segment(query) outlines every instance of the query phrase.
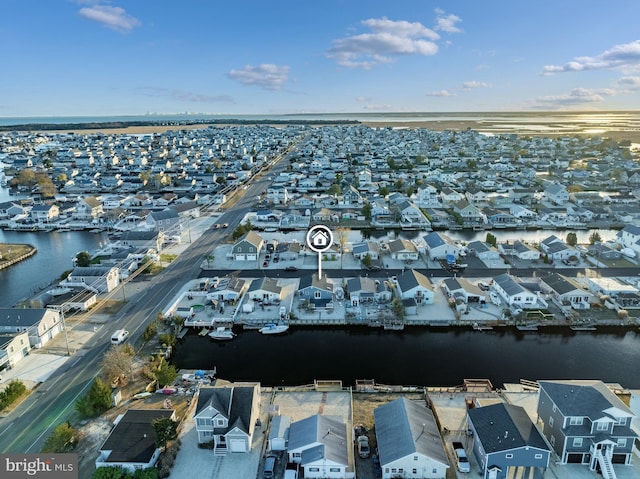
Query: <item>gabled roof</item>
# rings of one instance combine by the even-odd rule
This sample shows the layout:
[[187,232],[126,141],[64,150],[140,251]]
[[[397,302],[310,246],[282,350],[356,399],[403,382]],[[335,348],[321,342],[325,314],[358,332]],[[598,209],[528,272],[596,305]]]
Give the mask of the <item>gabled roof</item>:
[[[195,417],[208,407],[212,407],[228,419],[228,426],[226,430],[237,428],[248,434],[251,423],[251,414],[253,403],[254,391],[257,386],[236,386],[232,387],[200,387]],[[224,433],[224,431],[219,431],[219,433]]]
[[304,276],[300,278],[299,286],[299,290],[302,290],[311,287],[327,291],[333,291],[333,284],[328,281],[326,275],[324,275],[319,280],[317,272],[310,275]]
[[158,409],[148,409],[140,410],[130,409],[123,416],[100,448],[101,451],[111,451],[105,462],[140,463],[149,463],[156,449],[155,441],[156,437],[152,424],[154,419],[169,418],[174,414],[174,410]]
[[633,414],[624,404],[603,382],[595,380],[576,380],[574,381],[539,381],[540,388],[545,392],[565,417],[570,416],[578,416],[589,417],[592,421],[604,417],[604,411],[608,410],[613,406],[627,414]]
[[153,212],[148,216],[151,216],[155,221],[161,220],[174,219],[178,219],[179,217],[178,212],[173,209],[165,209],[165,210]]
[[39,308],[2,308],[0,311],[0,326],[29,327],[39,323],[43,318],[47,311],[47,309]]
[[547,285],[557,293],[562,295],[577,290],[583,291],[586,296],[590,294],[582,289],[580,285],[573,279],[554,272],[551,273],[541,278],[543,282]]
[[503,403],[499,403],[483,407],[478,407],[468,411],[469,417],[483,446],[487,454],[498,451],[504,451],[527,446],[549,451],[544,440],[530,419],[525,410],[521,407]]
[[412,269],[406,271],[397,277],[398,286],[400,287],[401,291],[405,292],[414,288],[420,286],[426,289],[433,291],[433,289],[430,280],[426,276],[419,272]]
[[372,278],[359,276],[360,277],[350,278],[347,282],[347,290],[351,293],[360,291],[364,291],[372,294],[377,292],[377,286],[375,282]]
[[446,244],[450,246],[456,247],[451,239],[447,236],[441,233],[437,232],[433,232],[423,237],[423,238],[429,249],[432,249]]
[[525,292],[526,292],[525,288],[520,285],[515,279],[508,274],[504,273],[494,278],[494,281],[505,291],[508,296],[511,296]]
[[376,435],[381,464],[388,464],[393,461],[400,459],[412,454],[419,453],[445,465],[449,466],[447,455],[444,449],[437,424],[431,410],[422,405],[405,398],[401,398],[374,409],[374,415]]
[[150,241],[154,240],[158,237],[159,233],[158,231],[124,231],[119,241]]
[[[325,458],[338,464],[348,465],[348,455],[346,441],[346,426],[339,417],[318,414],[301,420],[293,422],[290,427],[289,434],[288,450],[304,449],[301,465]],[[321,444],[313,446],[316,442]],[[307,450],[306,446],[310,446]]]
[[626,225],[620,232],[620,233],[625,232],[632,235],[640,236],[640,228],[639,226],[631,225]]
[[411,241],[403,239],[397,239],[389,242],[389,249],[391,253],[403,251],[416,252],[417,250],[415,246]]
[[253,245],[258,249],[263,242],[263,238],[260,235],[255,232],[251,230],[252,231],[249,231],[235,243],[236,245],[243,242],[248,242]]
[[277,283],[278,283],[277,279],[266,277],[258,278],[253,280],[248,290],[248,292],[256,291],[261,290],[271,292],[276,294],[280,294],[282,289]]

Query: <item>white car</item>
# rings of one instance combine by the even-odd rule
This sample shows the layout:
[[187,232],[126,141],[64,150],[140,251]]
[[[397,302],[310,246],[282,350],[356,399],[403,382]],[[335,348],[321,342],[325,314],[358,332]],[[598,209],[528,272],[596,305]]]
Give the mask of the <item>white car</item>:
[[501,301],[499,295],[495,292],[492,291],[490,294],[490,298],[492,303],[497,306],[501,304]]

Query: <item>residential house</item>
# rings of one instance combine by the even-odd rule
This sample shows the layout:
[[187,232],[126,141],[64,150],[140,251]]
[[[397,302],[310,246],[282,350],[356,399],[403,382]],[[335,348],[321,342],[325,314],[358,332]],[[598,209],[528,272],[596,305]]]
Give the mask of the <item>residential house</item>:
[[37,308],[0,308],[0,334],[13,334],[25,332],[28,333],[29,343],[32,348],[41,348],[46,344],[64,329],[61,315],[59,311],[49,309]]
[[430,409],[419,403],[405,398],[400,398],[374,409],[374,416],[376,439],[383,479],[390,479],[398,477],[407,478],[425,478],[444,479],[450,466],[448,460],[434,415]]
[[33,206],[29,214],[31,218],[35,221],[39,223],[48,223],[53,221],[57,219],[59,215],[59,207],[54,204],[38,204]]
[[396,284],[398,296],[403,299],[415,299],[416,304],[433,304],[434,300],[434,291],[431,281],[423,274],[415,270],[410,269],[397,276],[397,282]]
[[318,278],[318,272],[313,274],[300,278],[298,293],[300,300],[308,301],[309,305],[315,308],[322,308],[333,309],[333,283],[329,282],[325,274],[322,278]]
[[444,290],[448,297],[465,304],[475,304],[480,305],[486,302],[486,296],[484,291],[483,291],[476,285],[463,278],[453,278],[446,278],[442,283]]
[[274,278],[265,277],[259,278],[253,280],[247,292],[248,297],[253,300],[259,301],[268,304],[279,302],[282,298],[282,287],[278,285],[278,280]]
[[482,261],[495,261],[500,259],[500,254],[497,248],[485,242],[481,241],[474,241],[467,244],[467,250],[472,254]]
[[367,277],[358,276],[358,277],[348,279],[347,282],[346,287],[352,306],[356,307],[363,303],[380,302],[387,302],[391,300],[392,294],[388,288],[386,282],[382,282],[378,280]]
[[494,278],[493,287],[496,291],[504,300],[507,304],[522,307],[531,307],[535,305],[537,301],[537,296],[517,282],[515,278],[508,274],[504,273]]
[[436,188],[430,185],[426,185],[417,189],[417,202],[420,207],[427,208],[436,208],[441,206],[440,197],[438,193]]
[[636,256],[640,256],[640,227],[638,226],[627,224],[624,228],[616,233],[616,239],[620,245],[624,248],[630,248],[635,252]]
[[179,213],[174,209],[168,207],[167,209],[150,213],[146,219],[146,224],[149,229],[161,232],[166,236],[180,236],[182,229]]
[[419,259],[419,253],[415,245],[411,241],[403,239],[397,239],[389,242],[389,249],[392,259],[398,260],[409,261],[414,261]]
[[558,205],[562,205],[566,204],[569,200],[569,194],[565,186],[557,183],[553,183],[545,188],[544,193],[545,197],[552,203]]
[[119,240],[121,245],[136,249],[152,249],[159,253],[162,249],[162,246],[164,242],[164,234],[158,231],[146,230],[130,230],[128,231],[124,231]]
[[86,196],[79,199],[75,207],[74,217],[79,220],[84,221],[92,221],[98,219],[104,212],[102,201],[94,196]]
[[297,260],[299,256],[301,251],[301,243],[286,243],[278,243],[275,248],[275,253],[280,261],[292,261]]
[[540,251],[529,245],[519,240],[512,242],[499,243],[497,247],[500,253],[509,256],[515,256],[520,259],[525,260],[540,260]]
[[558,301],[575,309],[589,309],[591,305],[599,302],[597,297],[588,291],[574,279],[554,272],[552,272],[540,278],[543,288],[546,293],[551,295]]
[[468,427],[473,435],[473,451],[482,471],[484,479],[505,479],[515,477],[525,477],[533,479],[542,479],[549,464],[551,452],[543,438],[532,422],[524,408],[509,404],[499,403],[482,407],[478,407],[468,410]]
[[197,201],[187,201],[183,202],[178,202],[170,208],[179,214],[177,215],[181,218],[187,218],[194,219],[200,217],[200,206]]
[[248,280],[240,278],[231,278],[227,281],[223,280],[220,281],[218,286],[207,294],[207,299],[213,301],[222,301],[233,302],[237,300],[247,291],[249,284]]
[[633,455],[633,446],[639,435],[630,427],[635,415],[603,382],[596,380],[583,380],[559,381],[539,381],[539,395],[537,408],[538,422],[542,424],[542,432],[557,455],[561,464],[573,463],[587,465],[591,471],[605,470],[608,474],[606,477],[613,477],[607,471],[612,468],[611,464],[630,465]]
[[257,261],[259,255],[265,244],[263,238],[257,233],[253,231],[249,231],[238,240],[232,247],[231,254],[234,260],[245,261]]
[[66,286],[73,286],[86,288],[91,291],[105,293],[113,291],[120,283],[118,271],[117,267],[101,266],[92,266],[88,267],[75,267],[72,271],[60,284]]
[[285,186],[279,186],[273,185],[267,188],[266,198],[274,204],[279,205],[285,205],[291,200],[288,190]]
[[483,222],[486,218],[481,209],[470,203],[466,199],[462,199],[453,205],[453,211],[459,215],[466,222]]
[[540,248],[549,259],[554,260],[565,260],[572,257],[579,258],[580,254],[578,251],[570,247],[555,235],[551,235],[540,242]]
[[236,453],[247,453],[251,451],[256,424],[259,415],[260,403],[260,384],[250,386],[200,387],[194,416],[199,444],[212,443],[215,455],[225,455],[229,452]]
[[614,260],[622,258],[622,253],[606,244],[598,242],[588,246],[588,253],[598,261],[603,260]]
[[361,260],[368,255],[373,260],[378,260],[380,256],[380,246],[378,242],[372,241],[365,241],[367,242],[355,243],[352,246],[352,253],[355,258]]
[[340,417],[319,414],[291,423],[289,430],[288,452],[288,462],[299,464],[303,471],[301,476],[308,479],[345,479],[349,477],[354,477],[353,466],[349,464],[349,451],[352,447],[350,439],[347,435],[347,426]]
[[28,355],[31,348],[29,338],[28,332],[24,331],[23,332],[13,333],[0,333],[0,371],[13,368],[20,360]]
[[426,252],[431,260],[442,259],[447,259],[448,256],[452,256],[457,259],[459,255],[460,249],[454,242],[453,240],[446,235],[438,232],[433,232],[423,237],[426,244]]
[[23,206],[16,202],[10,201],[0,203],[0,219],[5,218],[12,218],[18,215],[25,215],[25,210]]
[[125,414],[118,416],[107,438],[99,449],[99,455],[95,462],[96,468],[103,467],[114,467],[126,470],[133,474],[136,470],[151,468],[155,466],[162,449],[156,443],[156,436],[153,424],[154,420],[169,418],[176,421],[175,412],[171,409],[129,409]]
[[445,187],[441,189],[440,195],[442,203],[454,204],[461,201],[465,196],[449,187]]

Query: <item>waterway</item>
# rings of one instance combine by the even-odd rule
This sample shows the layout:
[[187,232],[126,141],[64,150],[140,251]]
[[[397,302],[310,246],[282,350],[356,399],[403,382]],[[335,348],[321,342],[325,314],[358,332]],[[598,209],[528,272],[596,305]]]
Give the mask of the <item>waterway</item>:
[[356,379],[374,379],[377,383],[428,386],[459,386],[465,378],[488,378],[496,386],[525,379],[600,379],[606,382],[617,382],[628,388],[640,388],[640,330],[616,328],[596,331],[573,331],[566,328],[542,329],[537,332],[523,332],[507,328],[480,332],[462,328],[410,328],[398,333],[367,328],[341,329],[292,328],[285,336],[264,336],[255,331],[240,332],[232,341],[220,343],[191,332],[176,346],[173,361],[176,367],[192,369],[217,367],[219,377],[235,381],[259,379],[263,384],[272,386],[310,384],[315,379],[341,379],[345,385],[354,385]]

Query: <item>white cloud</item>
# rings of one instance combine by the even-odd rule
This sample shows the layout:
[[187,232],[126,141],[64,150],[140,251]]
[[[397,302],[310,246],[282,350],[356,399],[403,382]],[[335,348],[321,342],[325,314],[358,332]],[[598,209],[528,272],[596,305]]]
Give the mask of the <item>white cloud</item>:
[[233,69],[227,74],[229,78],[236,80],[245,85],[256,85],[269,90],[280,90],[285,82],[288,80],[288,75],[290,70],[290,66],[278,66],[274,64],[262,64],[257,66],[247,65],[241,69]]
[[640,39],[626,44],[615,45],[613,48],[595,56],[589,56],[577,57],[571,61],[563,65],[548,65],[543,68],[543,74],[547,75],[564,72],[575,71],[614,69],[626,71],[632,71],[640,69]]
[[467,81],[462,84],[462,88],[466,90],[468,90],[480,88],[485,88],[490,87],[490,84],[486,83],[487,82],[473,81]]
[[417,22],[394,21],[384,17],[379,19],[370,19],[362,21],[362,24],[370,29],[371,33],[364,33],[334,40],[333,45],[327,53],[327,57],[333,59],[340,65],[351,68],[362,68],[367,69],[382,63],[389,63],[393,61],[393,57],[401,55],[420,55],[427,56],[436,55],[439,46],[433,42],[441,37],[436,32]]
[[463,31],[455,25],[463,20],[456,15],[452,14],[447,14],[442,10],[436,8],[436,12],[438,15],[436,19],[436,24],[433,30],[441,31],[449,33],[459,33]]
[[126,12],[123,8],[106,5],[91,5],[93,6],[81,8],[78,13],[85,18],[99,23],[109,28],[122,33],[128,33],[134,28],[141,25],[140,21]]
[[394,110],[391,105],[387,104],[368,104],[363,106],[363,110],[372,111],[390,111]]
[[454,93],[449,90],[444,89],[437,91],[433,91],[426,93],[426,96],[441,97],[449,97],[456,96],[458,95]]
[[619,78],[616,82],[616,87],[621,88],[621,93],[625,93],[635,91],[640,89],[640,77],[636,76],[628,76]]
[[611,96],[616,94],[616,91],[611,89],[594,89],[576,88],[565,94],[540,97],[535,100],[538,102],[550,106],[554,105],[558,106],[602,102],[606,96]]
[[202,103],[211,103],[220,102],[235,103],[234,99],[228,95],[210,95],[198,93],[180,89],[174,89],[155,87],[144,87],[137,90],[143,95],[155,97],[167,97],[175,100]]

